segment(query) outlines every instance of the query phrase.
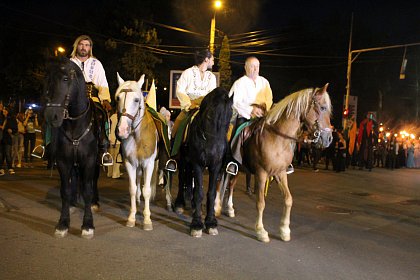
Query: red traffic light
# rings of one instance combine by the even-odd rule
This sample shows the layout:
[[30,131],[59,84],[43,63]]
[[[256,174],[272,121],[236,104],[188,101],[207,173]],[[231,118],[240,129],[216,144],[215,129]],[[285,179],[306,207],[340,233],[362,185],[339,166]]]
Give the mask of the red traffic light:
[[348,117],[349,111],[348,109],[344,109],[343,111],[343,115],[344,117]]

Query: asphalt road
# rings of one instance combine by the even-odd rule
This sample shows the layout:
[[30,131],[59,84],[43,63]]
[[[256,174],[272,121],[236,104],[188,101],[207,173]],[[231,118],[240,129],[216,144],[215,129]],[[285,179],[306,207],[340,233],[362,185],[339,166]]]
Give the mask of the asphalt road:
[[54,237],[54,229],[59,217],[60,202],[58,173],[44,170],[39,164],[35,169],[18,169],[15,175],[0,176],[0,279],[300,279],[420,279],[420,170],[403,169],[392,171],[377,168],[372,171],[349,170],[343,173],[322,170],[316,174],[309,169],[297,169],[295,173],[289,176],[289,183],[294,199],[291,217],[292,241],[281,242],[278,232],[281,197],[277,187],[269,188],[264,219],[265,228],[269,231],[271,242],[267,244],[256,241],[254,227],[256,214],[254,196],[245,194],[244,175],[241,175],[235,194],[236,218],[229,218],[224,216],[219,219],[219,236],[210,236],[204,233],[202,238],[189,237],[190,212],[180,216],[166,210],[163,192],[159,188],[155,202],[151,208],[154,231],[143,231],[140,223],[134,228],[125,227],[129,206],[128,181],[126,173],[122,179],[107,179],[103,172],[100,179],[101,211],[94,215],[96,229],[94,238],[90,240],[81,239],[80,232],[82,213],[80,208],[72,215],[71,228],[67,237],[62,239]]

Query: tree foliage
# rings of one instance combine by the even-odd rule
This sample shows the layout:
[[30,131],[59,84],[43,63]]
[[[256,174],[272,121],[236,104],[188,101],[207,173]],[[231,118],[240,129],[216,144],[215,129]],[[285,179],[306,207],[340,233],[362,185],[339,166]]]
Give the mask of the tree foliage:
[[232,72],[230,62],[230,49],[229,40],[227,36],[225,35],[222,42],[221,49],[219,55],[219,63],[218,63],[220,75],[220,85],[226,89],[229,90],[232,84],[231,78],[232,74]]

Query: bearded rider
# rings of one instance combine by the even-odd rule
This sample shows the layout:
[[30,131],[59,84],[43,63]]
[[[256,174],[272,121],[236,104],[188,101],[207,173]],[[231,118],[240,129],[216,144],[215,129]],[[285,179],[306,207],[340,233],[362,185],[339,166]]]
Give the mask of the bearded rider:
[[99,160],[103,165],[108,166],[113,164],[112,156],[107,151],[109,144],[106,128],[107,112],[111,110],[110,102],[111,102],[110,94],[104,69],[101,62],[96,58],[92,54],[93,41],[88,35],[81,35],[74,42],[70,60],[79,66],[83,73],[85,79],[87,94],[95,102],[95,116],[99,137]]

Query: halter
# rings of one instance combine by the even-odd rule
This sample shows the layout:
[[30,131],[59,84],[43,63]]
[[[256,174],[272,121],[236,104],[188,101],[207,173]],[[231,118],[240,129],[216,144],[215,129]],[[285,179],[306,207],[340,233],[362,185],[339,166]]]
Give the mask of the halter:
[[315,100],[315,97],[316,89],[315,87],[312,93],[312,100],[311,104],[316,112],[318,116],[313,125],[315,129],[313,133],[314,138],[310,141],[314,143],[317,144],[321,136],[322,131],[327,131],[331,129],[329,128],[320,129],[319,120],[320,115],[319,108],[320,107],[319,102]]
[[[79,115],[75,117],[71,117],[69,114],[68,110],[68,106],[70,101],[70,87],[69,85],[67,93],[63,102],[64,103],[49,103],[51,102],[46,103],[45,107],[59,107],[63,108],[64,113],[63,115],[63,119],[73,120],[77,120],[84,116],[89,110],[90,108],[90,102],[88,102],[88,105],[86,109]],[[75,80],[76,75],[76,71],[72,68],[69,72],[69,76],[71,81]],[[75,81],[78,83],[78,80]]]
[[139,107],[135,115],[134,116],[126,112],[126,99],[127,93],[134,92],[130,89],[123,89],[119,92],[122,93],[124,93],[124,99],[122,113],[118,113],[118,118],[119,120],[121,116],[124,116],[128,118],[132,121],[131,126],[133,133],[139,125],[140,124],[143,117],[143,116],[139,119],[138,123],[134,127],[134,123],[136,119],[139,115],[142,108],[141,104],[139,104]]

